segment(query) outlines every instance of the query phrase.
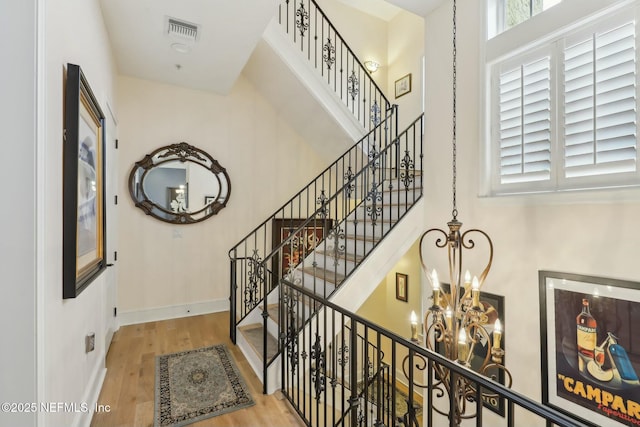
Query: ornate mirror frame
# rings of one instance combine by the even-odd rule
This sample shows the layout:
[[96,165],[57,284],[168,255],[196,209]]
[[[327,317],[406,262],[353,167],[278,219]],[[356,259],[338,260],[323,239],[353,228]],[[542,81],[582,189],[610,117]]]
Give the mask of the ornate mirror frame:
[[[143,210],[146,214],[162,221],[174,224],[188,224],[200,222],[216,214],[225,207],[229,200],[231,192],[231,182],[225,168],[206,152],[184,142],[174,144],[162,147],[145,156],[142,160],[136,162],[129,176],[129,191],[135,206]],[[143,184],[149,173],[156,168],[173,161],[178,161],[182,163],[191,162],[204,168],[214,176],[218,186],[218,195],[205,195],[205,203],[203,207],[194,211],[186,210],[173,210],[159,204],[150,199]]]

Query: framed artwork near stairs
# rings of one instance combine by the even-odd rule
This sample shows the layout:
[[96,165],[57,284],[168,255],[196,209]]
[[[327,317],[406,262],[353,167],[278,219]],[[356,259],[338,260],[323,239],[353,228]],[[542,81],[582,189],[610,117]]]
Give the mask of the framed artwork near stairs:
[[[288,272],[296,267],[308,255],[316,249],[317,245],[325,239],[331,229],[333,221],[331,219],[319,220],[311,220],[299,232],[295,233],[306,221],[306,219],[294,218],[290,219],[274,219],[272,222],[272,250],[277,248],[284,241],[289,240],[273,258],[272,265],[273,278],[271,288],[275,287],[279,282]],[[294,232],[296,235],[289,239]]]

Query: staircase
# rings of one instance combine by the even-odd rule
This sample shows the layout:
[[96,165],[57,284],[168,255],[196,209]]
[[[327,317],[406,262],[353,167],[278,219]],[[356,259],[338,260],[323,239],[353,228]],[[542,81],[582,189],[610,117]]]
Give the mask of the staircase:
[[[293,330],[283,330],[282,296],[279,291],[279,282],[284,279],[303,287],[323,299],[336,298],[338,289],[351,288],[343,298],[348,306],[356,301],[363,302],[387,271],[380,271],[376,280],[367,279],[364,287],[353,275],[422,197],[422,116],[400,134],[397,128],[397,106],[392,106],[316,3],[312,0],[283,0],[279,9],[278,29],[271,25],[265,37],[281,57],[302,58],[315,78],[302,77],[318,97],[332,97],[333,103],[324,102],[350,135],[364,135],[317,177],[229,251],[231,263],[230,308],[231,339],[242,349],[263,384],[263,391],[268,394],[279,388],[281,376],[280,363],[276,363],[282,350],[281,338],[287,334],[301,333],[315,321],[316,307],[303,308]],[[283,52],[282,40],[288,40],[290,52]],[[354,292],[359,294],[357,298],[349,297]],[[354,126],[361,129],[354,133]]]
[[[379,143],[386,132],[384,125],[395,116],[394,108],[382,124],[357,143],[332,165],[230,251],[231,265],[231,337],[246,354],[255,353],[256,358],[247,357],[263,382],[265,393],[277,389],[279,363],[274,363],[283,331],[276,315],[276,306],[282,297],[277,291],[280,280],[284,278],[309,290],[320,297],[328,299],[348,283],[349,279],[417,203],[422,195],[421,167],[416,168],[414,159],[421,163],[421,138],[422,118],[415,121],[409,129],[394,139],[386,138],[387,144]],[[360,289],[362,302],[380,280],[380,276],[377,281],[366,286],[350,285]],[[310,306],[296,325],[300,328],[312,319],[314,308]]]

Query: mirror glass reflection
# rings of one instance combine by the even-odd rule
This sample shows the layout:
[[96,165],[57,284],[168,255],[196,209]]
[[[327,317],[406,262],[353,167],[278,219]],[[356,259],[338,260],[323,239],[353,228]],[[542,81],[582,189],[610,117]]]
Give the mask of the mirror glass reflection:
[[215,160],[205,152],[183,142],[160,148],[136,163],[130,175],[130,193],[136,205],[148,214],[166,222],[182,224],[198,222],[218,213],[227,203],[230,193],[230,181],[225,169]]

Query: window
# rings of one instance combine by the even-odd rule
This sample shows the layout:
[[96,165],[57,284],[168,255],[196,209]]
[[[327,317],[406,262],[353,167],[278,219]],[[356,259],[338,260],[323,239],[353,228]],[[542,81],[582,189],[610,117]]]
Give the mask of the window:
[[640,176],[637,163],[638,72],[637,25],[633,16],[628,12],[577,28],[544,44],[492,65],[490,69],[491,79],[491,193],[495,194],[592,188],[613,186],[640,185]]
[[595,175],[631,172],[636,171],[636,69],[635,22],[628,22],[616,28],[582,38],[564,49],[563,74],[564,82],[564,177],[569,178]]
[[499,151],[501,184],[510,183],[550,180],[551,152],[551,94],[550,57],[547,55],[502,72],[499,77]]
[[561,2],[563,0],[496,0],[497,3],[495,8],[497,15],[495,21],[496,27],[492,33],[498,34],[509,29],[527,20],[533,16]]

